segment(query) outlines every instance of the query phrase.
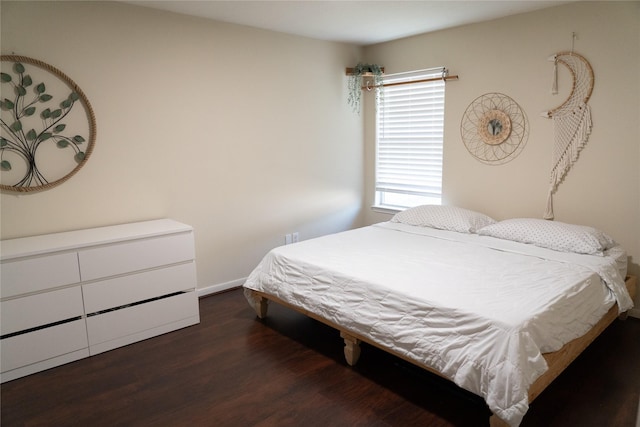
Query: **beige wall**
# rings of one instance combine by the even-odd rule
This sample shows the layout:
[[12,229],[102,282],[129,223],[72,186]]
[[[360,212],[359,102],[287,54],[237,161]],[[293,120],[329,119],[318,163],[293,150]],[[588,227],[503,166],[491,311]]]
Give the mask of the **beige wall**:
[[[550,95],[552,65],[545,58],[556,52],[571,48],[571,32],[578,33],[574,48],[592,63],[596,79],[591,104],[594,126],[590,141],[554,197],[556,220],[600,227],[625,246],[631,255],[631,271],[640,275],[640,2],[583,2],[362,48],[319,41],[166,13],[117,3],[85,2],[2,2],[1,53],[31,56],[56,66],[71,76],[89,97],[99,122],[95,153],[81,172],[58,188],[30,195],[1,194],[1,237],[7,238],[169,216],[196,227],[199,288],[240,283],[268,249],[283,243],[284,234],[298,230],[303,239],[390,218],[371,211],[374,135],[372,100],[369,95],[362,118],[352,113],[346,102],[345,68],[363,60],[380,63],[391,73],[442,65],[461,78],[447,84],[445,135],[444,202],[482,211],[499,219],[520,216],[541,217],[545,208],[553,135],[551,122],[538,114],[559,104],[568,92],[566,69],[560,69],[560,95]],[[501,92],[516,100],[528,116],[530,132],[526,148],[516,159],[502,166],[487,166],[473,159],[460,140],[460,119],[470,101],[487,92]]]
[[[460,80],[447,83],[443,185],[444,202],[484,212],[498,219],[513,217],[541,217],[545,211],[554,136],[551,121],[539,115],[563,102],[570,91],[568,71],[560,66],[559,95],[550,95],[552,64],[546,58],[557,52],[571,49],[572,32],[576,32],[575,50],[589,60],[594,70],[595,84],[591,100],[593,131],[587,145],[554,196],[555,220],[594,226],[606,231],[627,249],[631,257],[631,272],[640,275],[640,67],[640,2],[582,2],[478,24],[466,26],[367,47],[365,53],[366,61],[384,65],[388,73],[440,66],[447,66],[452,74],[459,74]],[[465,109],[477,97],[488,92],[500,92],[513,98],[527,114],[530,128],[527,145],[517,158],[502,166],[490,166],[479,162],[468,153],[460,137],[460,125]],[[366,207],[373,203],[372,195],[374,138],[373,111],[369,108],[365,115],[366,163]],[[378,214],[366,209],[366,223],[389,219],[388,215]]]
[[301,240],[361,225],[363,174],[362,118],[352,113],[347,103],[345,68],[357,62],[361,48],[220,23],[118,3],[90,2],[2,2],[1,53],[30,56],[53,65],[69,75],[87,95],[97,117],[97,143],[91,159],[73,178],[56,188],[33,194],[1,194],[1,227],[2,239],[164,217],[174,218],[195,227],[199,288],[239,282],[269,249],[284,243],[284,234],[299,231]]

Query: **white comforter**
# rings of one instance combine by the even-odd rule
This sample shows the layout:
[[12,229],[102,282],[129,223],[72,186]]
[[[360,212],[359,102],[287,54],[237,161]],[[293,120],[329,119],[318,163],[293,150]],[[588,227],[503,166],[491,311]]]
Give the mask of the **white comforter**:
[[389,223],[383,223],[273,249],[260,263],[245,282],[245,288],[261,291],[316,314],[348,330],[366,337],[407,357],[437,370],[460,386],[483,397],[492,411],[513,426],[518,426],[528,408],[528,387],[548,368],[541,353],[557,350],[567,342],[584,334],[618,301],[623,311],[632,305],[614,256],[593,256],[568,254],[488,237]]

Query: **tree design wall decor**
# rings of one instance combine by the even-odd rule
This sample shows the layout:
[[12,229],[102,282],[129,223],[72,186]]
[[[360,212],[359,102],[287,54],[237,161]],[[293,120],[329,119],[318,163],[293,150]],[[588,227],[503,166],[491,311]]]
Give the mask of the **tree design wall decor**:
[[5,191],[28,192],[44,190],[63,183],[72,176],[85,164],[93,150],[96,134],[96,123],[92,108],[82,90],[63,72],[41,61],[23,56],[1,55],[0,80],[2,93],[0,101],[0,189]]

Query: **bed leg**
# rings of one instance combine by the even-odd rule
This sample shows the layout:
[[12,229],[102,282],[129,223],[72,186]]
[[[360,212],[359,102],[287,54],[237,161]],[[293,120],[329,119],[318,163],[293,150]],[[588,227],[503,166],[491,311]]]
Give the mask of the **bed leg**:
[[623,312],[618,315],[618,319],[621,320],[627,320],[628,316],[628,311],[624,311],[626,312]]
[[494,414],[492,414],[489,419],[489,423],[490,427],[509,427],[509,424],[504,421]]
[[344,339],[345,344],[344,351],[345,358],[347,362],[350,366],[354,366],[357,362],[360,356],[361,349],[360,346],[360,340],[356,338],[345,332],[341,332],[340,336]]
[[268,309],[268,299],[265,298],[261,296],[258,296],[254,294],[255,301],[253,305],[253,307],[257,315],[260,319],[262,319],[266,318]]

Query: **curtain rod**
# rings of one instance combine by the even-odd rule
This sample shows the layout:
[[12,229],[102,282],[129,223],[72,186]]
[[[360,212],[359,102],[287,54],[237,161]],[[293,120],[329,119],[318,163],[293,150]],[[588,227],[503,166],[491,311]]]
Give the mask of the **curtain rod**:
[[426,79],[415,80],[400,82],[369,86],[367,85],[361,87],[361,89],[371,90],[380,87],[385,87],[402,85],[409,84],[425,82],[436,81],[441,80],[445,81],[452,80],[457,80],[459,79],[458,75],[453,75],[451,76],[447,76],[430,78]]

